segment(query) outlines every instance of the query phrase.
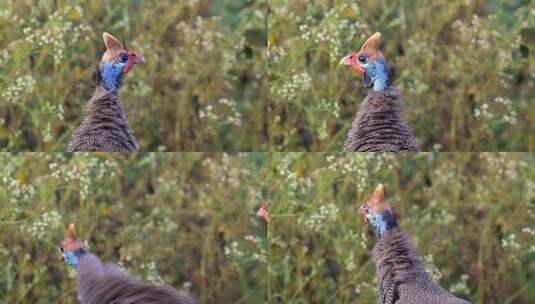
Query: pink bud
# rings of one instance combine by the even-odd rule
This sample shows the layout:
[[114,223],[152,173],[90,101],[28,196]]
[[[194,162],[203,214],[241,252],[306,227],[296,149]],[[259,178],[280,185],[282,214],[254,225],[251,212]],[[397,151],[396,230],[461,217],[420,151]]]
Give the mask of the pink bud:
[[263,203],[259,210],[257,212],[257,216],[261,218],[267,223],[269,223],[269,218],[268,205],[267,203]]

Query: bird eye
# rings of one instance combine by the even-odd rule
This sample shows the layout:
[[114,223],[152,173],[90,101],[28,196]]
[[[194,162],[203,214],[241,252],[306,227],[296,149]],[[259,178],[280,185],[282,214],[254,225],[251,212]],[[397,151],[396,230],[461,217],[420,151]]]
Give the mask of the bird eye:
[[367,59],[365,55],[360,55],[358,59],[359,62],[362,63],[366,63],[367,61]]
[[64,250],[64,247],[62,246],[60,246],[60,250],[63,254]]
[[120,59],[122,62],[126,62],[128,59],[128,55],[126,53],[122,53],[121,55],[120,53]]

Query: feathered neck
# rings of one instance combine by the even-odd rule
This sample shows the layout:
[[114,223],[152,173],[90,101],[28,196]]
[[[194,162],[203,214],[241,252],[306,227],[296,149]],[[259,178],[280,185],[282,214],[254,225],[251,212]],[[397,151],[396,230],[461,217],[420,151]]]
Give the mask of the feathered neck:
[[374,216],[368,216],[368,220],[374,230],[376,237],[379,238],[390,230],[398,227],[396,219],[392,212],[388,211],[384,211]]
[[98,113],[107,113],[112,112],[116,115],[121,116],[126,122],[126,116],[124,108],[122,103],[117,92],[113,92],[106,88],[104,84],[102,83],[96,87],[92,97],[88,102],[86,106],[86,115],[92,116]]
[[[409,237],[400,228],[396,227],[385,233],[376,243],[372,251],[372,259],[378,271],[378,276],[382,277],[381,273],[389,270],[384,268],[393,265],[397,268],[392,270],[397,273],[399,267],[404,269],[406,275],[411,271],[421,271],[423,268],[418,257],[416,250],[411,242]],[[406,265],[412,265],[410,267]]]
[[388,68],[388,65],[384,59],[379,59],[372,65],[366,70],[366,76],[369,77],[372,84],[373,91],[383,91],[387,89],[391,84],[393,80],[394,76],[393,69]]
[[110,62],[103,61],[99,64],[95,73],[96,82],[97,86],[102,86],[111,92],[116,94],[120,88],[123,74],[123,70],[122,67],[117,66]]

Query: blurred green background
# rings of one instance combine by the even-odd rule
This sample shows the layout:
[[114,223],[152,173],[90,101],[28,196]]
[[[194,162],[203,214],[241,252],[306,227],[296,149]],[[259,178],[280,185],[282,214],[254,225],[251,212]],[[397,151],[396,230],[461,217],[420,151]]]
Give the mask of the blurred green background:
[[286,153],[272,154],[268,178],[271,209],[271,220],[268,231],[269,248],[268,287],[269,303],[377,303],[375,271],[370,254],[374,241],[373,236],[359,218],[357,208],[370,197],[378,183],[384,183],[386,190],[386,200],[391,203],[397,215],[399,224],[410,236],[431,275],[441,286],[474,303],[535,303],[535,155],[523,153],[482,153],[356,154]]
[[269,79],[272,100],[270,104],[270,148],[280,151],[340,151],[349,128],[367,92],[363,87],[359,76],[350,69],[337,66],[340,59],[348,53],[358,50],[369,35],[380,31],[383,35],[382,50],[387,60],[396,70],[397,77],[395,84],[402,92],[407,122],[414,130],[422,151],[442,150],[447,151],[523,151],[535,149],[533,126],[535,122],[535,68],[533,50],[535,43],[535,5],[529,0],[499,1],[425,0],[405,1],[271,0],[268,27]]
[[108,154],[76,155],[49,153],[35,153],[15,154],[0,153],[0,165],[3,169],[0,184],[0,303],[77,303],[75,278],[69,276],[69,271],[60,261],[58,245],[63,240],[68,222],[76,222],[80,239],[86,240],[91,250],[105,262],[118,263],[133,275],[150,282],[164,282],[178,289],[188,290],[200,296],[203,303],[264,303],[266,295],[265,278],[267,258],[266,253],[266,226],[255,214],[264,197],[265,174],[262,168],[267,155],[253,153],[237,155],[188,153],[172,154],[168,153],[140,154],[134,157],[115,157]]
[[265,112],[267,92],[264,81],[266,66],[266,27],[264,1],[232,0],[193,1],[155,0],[86,1],[78,0],[1,0],[0,5],[0,149],[8,151],[64,151],[73,130],[82,119],[85,102],[91,98],[94,86],[92,75],[104,50],[102,32],[107,31],[125,43],[125,47],[141,52],[148,63],[136,67],[124,80],[120,95],[126,109],[128,121],[136,134],[142,151],[255,151],[267,149],[267,126]]

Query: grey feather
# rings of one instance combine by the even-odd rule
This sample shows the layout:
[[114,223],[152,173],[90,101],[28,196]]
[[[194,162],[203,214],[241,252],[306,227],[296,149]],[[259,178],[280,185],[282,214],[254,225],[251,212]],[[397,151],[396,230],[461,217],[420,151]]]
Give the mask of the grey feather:
[[418,151],[418,146],[416,142],[412,131],[405,122],[403,116],[403,108],[401,103],[399,90],[393,87],[389,87],[383,91],[371,91],[365,99],[360,111],[358,112],[346,139],[344,146],[344,151],[349,152],[359,151],[360,152],[386,152],[409,151]]
[[166,285],[160,285],[146,284],[135,278],[134,278],[114,264],[109,264],[103,265],[97,256],[87,253],[81,257],[79,265],[77,266],[78,286],[78,296],[81,304],[154,304],[158,303],[165,304],[195,304],[200,303],[196,298],[189,294],[177,291],[171,287]]
[[123,106],[117,94],[109,91],[102,85],[98,85],[92,97],[88,102],[84,119],[73,133],[68,146],[68,152],[75,152],[79,151],[86,152],[93,151],[116,152],[136,152],[139,148],[133,131],[128,124]]
[[379,303],[384,304],[416,304],[420,303],[431,304],[469,304],[469,302],[458,298],[434,283],[424,268],[408,236],[398,228],[394,228],[389,230],[380,237],[372,252],[372,257],[377,271],[378,285]]

